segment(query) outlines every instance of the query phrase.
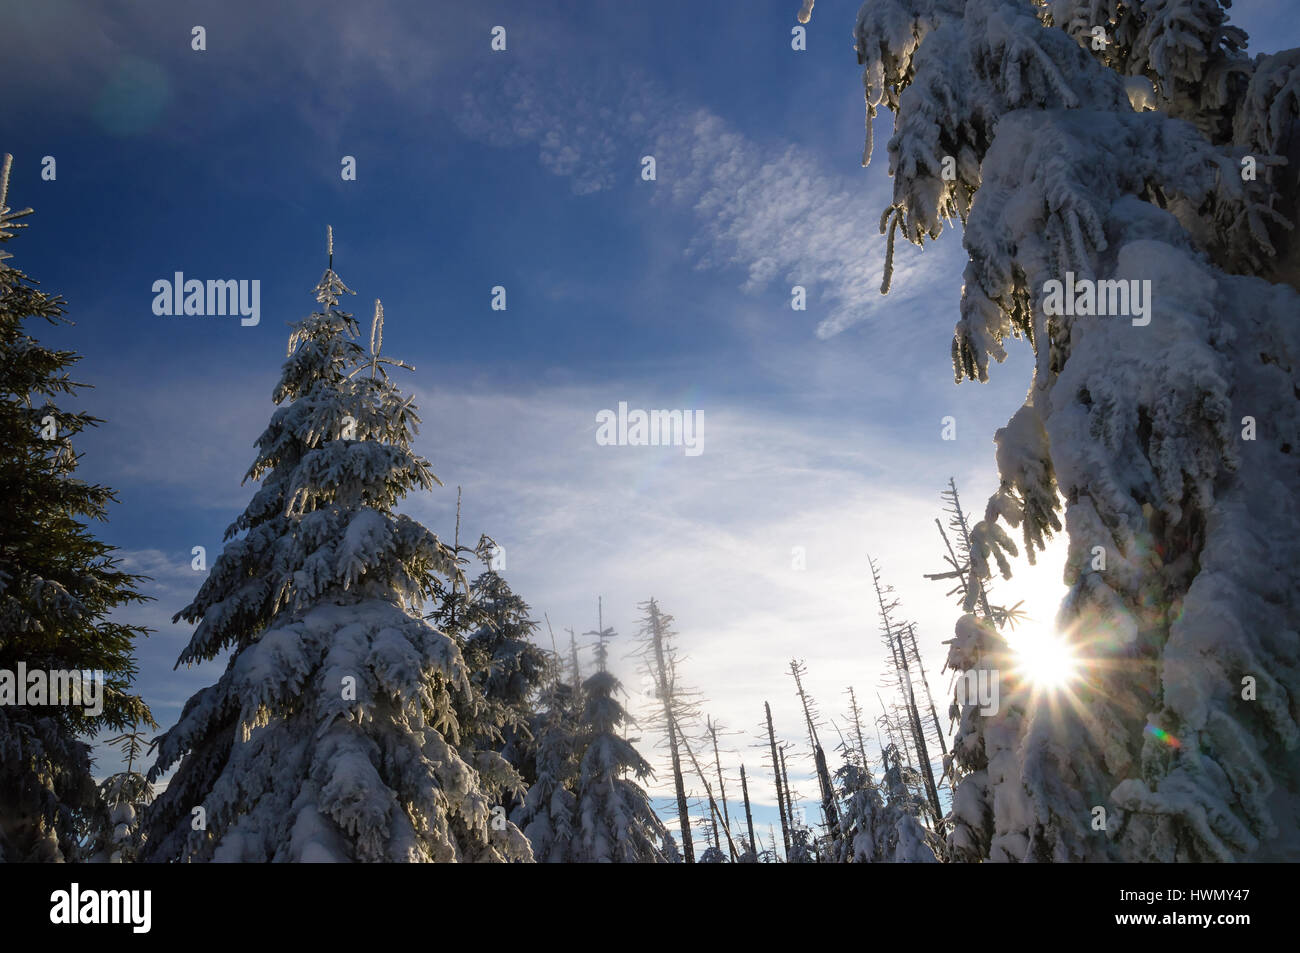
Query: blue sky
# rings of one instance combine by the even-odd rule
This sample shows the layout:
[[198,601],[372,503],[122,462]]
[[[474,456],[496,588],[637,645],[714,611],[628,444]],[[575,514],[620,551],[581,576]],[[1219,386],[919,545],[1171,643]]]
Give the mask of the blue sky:
[[[157,630],[140,648],[140,688],[164,728],[225,662],[172,671],[191,628],[169,623],[201,582],[189,563],[193,545],[218,553],[223,531],[252,495],[240,482],[268,416],[290,322],[315,307],[309,292],[325,267],[325,224],[334,226],[336,264],[364,321],[380,297],[387,316],[384,351],[417,367],[402,383],[417,394],[425,422],[418,445],[448,488],[408,501],[405,509],[450,538],[458,484],[464,488],[464,536],[488,532],[505,546],[510,584],[560,631],[594,629],[597,595],[629,651],[639,603],[653,594],[677,620],[687,677],[711,701],[704,707],[732,731],[728,770],[747,764],[761,828],[776,816],[755,733],[767,699],[787,740],[802,739],[787,660],[804,658],[819,707],[841,725],[850,683],[873,715],[882,666],[865,560],[876,556],[918,627],[934,686],[956,613],[921,573],[939,568],[937,491],[954,475],[974,512],[996,487],[992,437],[1024,398],[1032,365],[1022,343],[986,385],[953,385],[948,353],[964,258],[957,233],[923,250],[899,245],[893,292],[881,298],[879,213],[888,201],[887,116],[877,120],[875,163],[862,170],[863,101],[850,35],[857,3],[821,0],[803,53],[790,49],[794,0],[697,3],[160,2],[45,3],[5,5],[8,63],[0,149],[15,154],[11,203],[37,210],[11,250],[16,264],[67,298],[75,327],[38,333],[85,355],[77,377],[96,386],[80,402],[107,422],[82,442],[84,475],[117,488],[121,502],[102,534],[142,573],[157,601],[131,617]],[[262,323],[243,328],[236,317],[155,317],[151,284],[179,270],[188,277],[260,279]],[[618,405],[703,410],[705,453],[687,458],[678,447],[597,447],[595,414]],[[1060,548],[1000,587],[1007,601],[1025,599],[1046,627],[1059,592]],[[1300,29],[1283,5],[1240,3],[1232,18],[1271,50],[1300,44]],[[645,702],[631,661],[618,661],[635,710]],[[508,310],[490,310],[492,286],[507,288]],[[807,311],[790,309],[794,284],[807,287]],[[492,52],[490,30],[507,27],[507,51]],[[340,179],[342,156],[356,157],[357,181]],[[957,440],[939,439],[944,415],[957,418]],[[657,181],[640,179],[643,155],[657,159]],[[191,50],[193,25],[206,27],[207,51]],[[39,177],[44,155],[56,157],[56,180]],[[794,546],[807,550],[807,570],[790,569]],[[800,794],[816,792],[802,760]]]

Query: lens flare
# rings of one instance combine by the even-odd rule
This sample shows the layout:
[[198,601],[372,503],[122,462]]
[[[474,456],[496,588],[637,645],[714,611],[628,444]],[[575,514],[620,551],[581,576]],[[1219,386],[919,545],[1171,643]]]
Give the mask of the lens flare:
[[1080,677],[1080,662],[1071,644],[1060,633],[1041,629],[1020,632],[1008,640],[1014,655],[1016,673],[1034,688],[1057,690],[1065,688]]

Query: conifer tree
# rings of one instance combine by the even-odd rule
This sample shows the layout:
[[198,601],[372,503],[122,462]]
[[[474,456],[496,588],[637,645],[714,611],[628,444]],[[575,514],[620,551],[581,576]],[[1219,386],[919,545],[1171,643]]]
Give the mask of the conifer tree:
[[843,834],[835,845],[835,859],[840,862],[863,863],[933,863],[937,860],[927,841],[926,832],[917,819],[923,803],[909,789],[903,778],[901,759],[897,749],[890,744],[882,754],[885,770],[884,787],[887,801],[867,770],[850,755],[836,774],[843,805]]
[[581,846],[578,827],[576,791],[579,783],[579,759],[582,754],[577,729],[580,719],[572,686],[557,680],[543,692],[533,722],[536,776],[522,802],[512,814],[512,820],[523,832],[530,842],[535,860],[540,863],[575,862],[580,859]]
[[786,863],[799,864],[817,863],[817,858],[812,829],[801,823],[797,822],[790,828],[791,848],[787,855]]
[[882,754],[885,772],[883,785],[887,798],[884,826],[886,837],[884,844],[884,859],[891,862],[918,863],[935,863],[937,859],[929,844],[926,832],[918,820],[924,807],[924,799],[914,794],[915,786],[907,783],[904,767],[897,749],[890,746]]
[[461,647],[473,682],[485,703],[465,725],[466,733],[476,747],[496,751],[519,773],[525,785],[535,780],[535,745],[530,726],[537,694],[555,663],[530,640],[538,624],[529,617],[529,606],[511,590],[503,576],[490,568],[476,578],[470,588],[473,628]]
[[[147,706],[129,691],[136,669],[132,648],[145,629],[109,619],[115,609],[145,601],[137,587],[143,577],[121,571],[115,549],[94,537],[87,526],[92,519],[102,521],[115,498],[111,489],[77,479],[76,435],[102,421],[88,414],[61,409],[55,402],[85,387],[71,378],[68,370],[80,359],[75,352],[44,347],[28,330],[28,321],[67,325],[63,299],[38,289],[35,281],[7,262],[13,255],[0,249],[0,487],[0,676],[0,862],[75,861],[99,846],[94,842],[106,819],[92,774],[88,740],[103,729],[119,730],[135,723],[154,725]],[[101,692],[102,711],[94,713],[95,704],[56,704],[49,694],[29,694],[16,682],[20,672],[77,673],[75,691]],[[31,209],[13,210],[7,203],[12,156],[6,155],[0,168],[0,247],[12,240]]]
[[108,811],[108,830],[102,839],[105,853],[110,862],[131,863],[137,859],[144,837],[141,815],[154,798],[154,787],[138,769],[148,744],[143,732],[138,727],[105,741],[106,745],[120,749],[127,757],[125,769],[106,778],[99,786],[100,794]]
[[[1300,192],[1300,68],[1295,50],[1250,57],[1244,32],[1227,25],[1227,0],[866,0],[853,30],[869,116],[864,163],[871,155],[870,121],[881,104],[896,114],[888,151],[894,194],[882,217],[888,289],[896,235],[920,246],[960,221],[967,261],[952,351],[956,379],[984,381],[1012,338],[1025,338],[1036,357],[1025,403],[995,437],[1000,484],[970,535],[974,577],[1008,576],[1018,529],[1029,558],[1062,528],[1068,531],[1067,597],[1059,624],[1084,662],[1084,678],[1071,700],[1028,708],[1011,702],[967,722],[981,742],[957,751],[991,767],[984,805],[997,804],[987,855],[998,860],[1217,861],[1271,858],[1297,837],[1300,795],[1300,666],[1294,650],[1300,607],[1300,509],[1260,503],[1290,499],[1300,491],[1295,455],[1300,444],[1299,237],[1294,218]],[[953,660],[982,658],[978,619],[960,622]],[[1094,829],[1095,807],[1107,809],[1107,830]]]
[[682,855],[675,839],[672,834],[671,830],[665,829],[661,843],[661,853],[666,863],[682,863],[683,859]]
[[664,862],[664,856],[658,845],[668,832],[655,813],[645,790],[637,783],[652,776],[651,766],[619,731],[630,719],[615,695],[622,690],[620,682],[607,668],[608,640],[615,636],[612,628],[601,628],[595,633],[597,670],[583,685],[582,741],[584,749],[581,761],[577,798],[581,829],[582,859],[587,862]]
[[884,854],[883,840],[885,823],[883,801],[869,771],[850,758],[835,772],[842,804],[842,827],[841,836],[835,846],[835,861],[843,863],[879,862]]
[[432,627],[421,615],[422,604],[435,594],[435,580],[452,580],[460,570],[451,547],[395,507],[405,494],[440,483],[410,444],[420,421],[413,403],[392,382],[385,366],[406,366],[381,357],[383,312],[377,301],[368,352],[358,344],[355,319],[337,306],[348,289],[333,269],[331,236],[329,266],[314,291],[321,309],[293,326],[272,418],[247,477],[263,483],[244,512],[227,531],[227,544],[193,602],[176,616],[199,624],[177,664],[210,659],[229,648],[232,656],[220,681],[191,698],[176,725],[161,737],[151,781],[179,760],[181,766],[153,807],[142,860],[247,861],[493,861],[530,859],[527,840],[505,817],[501,802],[514,771],[497,752],[470,747],[463,727],[486,703],[454,638]]

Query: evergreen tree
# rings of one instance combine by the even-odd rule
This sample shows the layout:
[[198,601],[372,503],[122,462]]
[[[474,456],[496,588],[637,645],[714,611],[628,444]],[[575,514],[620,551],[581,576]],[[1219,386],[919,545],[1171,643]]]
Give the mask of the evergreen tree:
[[936,863],[936,857],[928,844],[927,833],[918,820],[924,808],[924,799],[915,793],[919,786],[919,778],[906,776],[909,771],[915,776],[915,771],[905,766],[897,749],[891,745],[884,750],[881,757],[885,766],[884,788],[888,796],[884,817],[883,859],[890,862],[917,863]]
[[619,731],[630,719],[615,695],[622,690],[619,680],[607,669],[607,641],[615,635],[612,628],[602,628],[597,633],[596,653],[597,671],[583,683],[582,754],[577,798],[581,832],[581,859],[587,862],[663,862],[665,858],[657,845],[668,831],[656,815],[644,789],[637,782],[652,776],[651,766]]
[[144,839],[144,832],[141,821],[143,812],[154,798],[154,789],[145,776],[136,769],[148,744],[142,731],[135,729],[107,740],[104,744],[121,749],[128,756],[125,770],[109,776],[99,786],[100,795],[108,810],[108,831],[102,839],[105,854],[110,862],[132,863],[136,860]]
[[571,862],[578,859],[580,846],[578,832],[576,790],[578,786],[580,746],[576,730],[579,718],[571,685],[558,681],[541,695],[539,712],[534,716],[533,725],[536,776],[520,806],[513,813],[512,820],[528,838],[536,861],[551,863]]
[[[73,437],[102,421],[87,414],[60,409],[54,401],[86,386],[70,379],[68,369],[80,359],[73,351],[46,348],[27,332],[28,320],[68,324],[62,299],[38,289],[34,280],[6,262],[12,255],[0,250],[0,484],[5,490],[0,496],[0,861],[72,861],[95,849],[94,839],[106,820],[91,772],[89,739],[103,729],[117,730],[138,722],[154,725],[147,706],[128,691],[136,669],[132,646],[147,630],[109,620],[115,609],[145,600],[136,588],[142,577],[120,571],[115,549],[92,536],[88,521],[104,519],[115,497],[110,489],[78,479]],[[102,678],[102,712],[91,714],[92,705],[53,704],[50,696],[19,699],[29,685],[17,685],[20,663],[26,672],[72,672]],[[10,241],[31,209],[13,210],[7,204],[11,156],[5,155],[0,171],[0,245]]]
[[[1084,682],[1060,705],[1031,705],[1025,686],[1004,683],[997,713],[964,716],[957,764],[982,791],[954,794],[964,816],[961,850],[1000,860],[1266,860],[1300,834],[1300,719],[1291,700],[1300,695],[1295,619],[1300,618],[1300,510],[1263,502],[1292,499],[1300,488],[1294,457],[1300,442],[1300,339],[1296,339],[1300,245],[1295,232],[1300,65],[1296,50],[1250,58],[1244,33],[1226,25],[1226,0],[866,0],[854,28],[870,122],[881,103],[896,114],[888,149],[895,194],[883,217],[888,289],[895,235],[919,245],[959,219],[968,256],[952,353],[957,380],[985,380],[1009,337],[1025,337],[1037,357],[1026,402],[996,437],[1000,486],[970,534],[972,580],[1009,575],[1017,528],[1031,557],[1053,532],[1068,529],[1067,599],[1059,622],[1085,661]],[[953,659],[983,666],[1001,650],[973,644],[997,636],[969,617],[959,625]],[[1108,811],[1106,831],[1092,829],[1096,806]],[[987,812],[993,823],[986,842],[978,823]]]
[[263,481],[248,507],[227,531],[227,544],[193,602],[176,616],[198,624],[178,664],[210,659],[229,647],[231,657],[222,678],[190,699],[176,725],[161,737],[151,781],[180,759],[180,768],[150,811],[150,833],[141,859],[251,861],[495,861],[529,859],[527,839],[503,817],[500,786],[514,770],[493,750],[468,750],[461,726],[486,704],[455,640],[420,617],[421,604],[435,593],[435,581],[459,574],[455,553],[426,527],[393,509],[408,491],[430,489],[438,480],[410,445],[420,419],[412,402],[391,382],[381,357],[383,312],[377,301],[368,354],[356,341],[357,323],[337,305],[347,289],[334,270],[331,263],[314,291],[322,309],[294,325],[272,416],[247,477]]
[[683,858],[675,837],[674,837],[671,831],[666,828],[661,841],[661,853],[666,863],[683,863]]
[[851,863],[934,863],[937,859],[927,841],[927,834],[918,819],[925,802],[911,790],[905,779],[906,769],[896,748],[890,744],[882,754],[885,767],[884,788],[889,800],[884,797],[869,771],[850,757],[835,774],[843,804],[843,835],[835,844],[835,861]]
[[786,862],[793,864],[817,863],[816,850],[813,841],[811,828],[797,821],[790,829],[791,848],[787,855]]
[[844,863],[860,863],[879,862],[884,856],[885,821],[883,800],[868,770],[850,759],[836,773],[836,780],[842,802],[842,833],[836,844],[836,861]]
[[466,727],[469,735],[479,747],[496,751],[520,772],[524,784],[530,784],[536,777],[536,747],[529,725],[538,691],[558,662],[552,661],[542,649],[529,641],[538,624],[529,618],[529,606],[512,591],[503,576],[489,568],[475,580],[470,589],[475,628],[463,642],[462,649],[471,679],[485,701],[483,708]]
[[[490,569],[468,586],[460,572],[446,579],[434,577],[431,586],[433,609],[426,617],[439,630],[453,638],[464,655],[471,679],[482,701],[461,710],[461,740],[456,747],[467,763],[478,765],[481,780],[506,814],[518,804],[518,795],[535,777],[535,754],[527,721],[532,712],[533,694],[546,673],[546,654],[526,641],[537,624],[528,619],[528,606],[510,591],[503,578]],[[488,565],[496,544],[484,534],[473,548],[460,543],[461,490],[458,486],[455,538],[451,547],[459,570],[475,557]],[[500,758],[479,759],[479,751],[500,754]]]

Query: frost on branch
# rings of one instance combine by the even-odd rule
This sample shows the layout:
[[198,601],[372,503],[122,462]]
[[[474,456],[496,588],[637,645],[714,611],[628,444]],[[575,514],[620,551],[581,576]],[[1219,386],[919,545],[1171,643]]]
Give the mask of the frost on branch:
[[[1300,449],[1300,296],[1296,292],[1296,165],[1300,98],[1297,50],[1249,59],[1242,34],[1215,0],[1159,0],[1149,3],[989,0],[868,0],[859,14],[855,35],[870,119],[881,102],[897,114],[889,151],[895,194],[882,219],[889,257],[897,233],[918,246],[960,220],[968,257],[952,353],[956,379],[984,380],[1012,337],[1025,339],[1037,358],[1026,404],[996,437],[1000,486],[970,536],[974,574],[1008,573],[1015,549],[1000,524],[1020,531],[1030,555],[1063,526],[1069,535],[1068,596],[1058,622],[1088,663],[1074,702],[1052,713],[1012,691],[996,715],[961,714],[969,771],[954,795],[961,818],[949,847],[966,858],[1174,860],[1265,859],[1297,837],[1300,668],[1295,619],[1300,618],[1300,519],[1286,501],[1300,490],[1294,456]],[[1047,307],[1049,282],[1077,281],[1144,296],[1142,309],[1103,314]],[[1139,112],[1129,97],[1135,77],[1149,81],[1154,109]],[[1245,416],[1268,423],[1256,440],[1242,439]],[[1103,831],[1090,824],[1091,806],[1105,806],[1111,821]],[[1245,673],[1260,680],[1257,700],[1240,697]],[[942,176],[945,156],[955,158],[955,176]],[[1097,25],[1109,42],[1093,45]]]
[[[233,651],[220,681],[191,697],[176,725],[162,736],[150,781],[180,760],[179,770],[149,812],[150,837],[140,852],[145,861],[500,861],[532,858],[523,834],[492,810],[523,787],[495,751],[478,747],[479,731],[465,731],[486,703],[456,639],[421,618],[422,603],[446,591],[439,578],[464,581],[454,552],[432,532],[392,508],[411,490],[428,490],[438,481],[410,445],[420,417],[386,374],[397,363],[379,357],[382,311],[377,305],[369,355],[356,343],[356,322],[336,306],[347,289],[330,266],[315,291],[322,310],[295,324],[275,401],[281,404],[261,438],[249,478],[262,481],[247,509],[227,531],[227,544],[193,602],[176,616],[198,624],[178,664],[210,659],[229,647]],[[192,821],[201,806],[205,824]]]

